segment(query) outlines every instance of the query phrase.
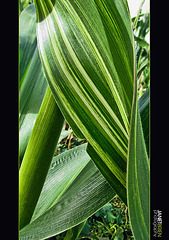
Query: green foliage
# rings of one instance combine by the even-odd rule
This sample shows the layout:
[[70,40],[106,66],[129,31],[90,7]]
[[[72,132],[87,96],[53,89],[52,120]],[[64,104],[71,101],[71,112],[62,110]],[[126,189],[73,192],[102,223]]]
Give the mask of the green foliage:
[[28,5],[33,3],[33,0],[19,0],[19,11],[22,12]]
[[61,113],[54,100],[53,96],[49,87],[48,87],[36,120],[28,145],[25,152],[21,166],[19,172],[19,182],[20,180],[19,189],[19,229],[21,229],[27,225],[30,221],[35,209],[38,200],[47,175],[54,152],[57,143],[62,129],[64,119]]
[[110,203],[107,204],[92,216],[88,219],[78,239],[123,239],[133,239],[132,233],[130,227],[129,220],[127,212],[127,208],[125,204],[116,196],[115,196]]
[[150,84],[150,45],[145,39],[150,29],[150,25],[149,20],[150,22],[150,18],[149,14],[139,14],[138,16],[133,18],[132,20],[133,24],[133,28],[135,39],[136,58],[137,60],[137,69],[138,89],[138,94],[140,98],[145,91]]
[[19,77],[20,77],[19,82],[19,165],[21,164],[27,145],[31,135],[32,130],[34,126],[39,110],[46,91],[47,85],[46,79],[43,73],[42,67],[39,56],[37,47],[36,28],[36,12],[33,4],[23,11],[20,17],[19,32]]
[[[30,238],[35,239],[46,239],[51,236],[55,239],[71,240],[88,238],[93,239],[132,239],[130,224],[136,240],[141,238],[149,240],[149,104],[149,86],[150,82],[149,63],[149,52],[150,48],[145,38],[149,30],[149,15],[140,14],[131,21],[126,0],[113,1],[95,0],[80,0],[46,1],[36,0],[36,13],[33,1],[19,1],[20,19],[20,77],[19,81],[20,101],[20,123],[19,127],[20,135],[20,215],[21,223],[20,239]],[[62,128],[63,120],[62,113],[69,123]],[[113,198],[117,193],[121,200],[117,197]],[[47,85],[48,89],[44,98]]]
[[[57,156],[53,157],[51,165],[38,202],[30,223],[20,231],[20,239],[24,239],[24,236],[36,238],[46,238],[52,235],[55,235],[79,224],[84,221],[95,212],[113,198],[115,194],[114,192],[93,163],[85,150],[87,144],[83,144],[68,151],[65,151]],[[71,222],[67,220],[71,218]]]
[[[88,140],[87,151],[105,178],[126,204],[126,172],[127,152],[132,104],[135,77],[133,37],[131,26],[131,21],[126,3],[121,0],[120,2],[104,1],[106,2],[88,0],[84,1],[72,2],[66,0],[61,3],[56,0],[53,4],[49,1],[44,2],[39,0],[35,2],[38,20],[37,27],[37,36],[40,56],[46,77],[54,95],[56,101],[64,116],[69,123],[77,137]],[[53,25],[48,23],[52,21]]]

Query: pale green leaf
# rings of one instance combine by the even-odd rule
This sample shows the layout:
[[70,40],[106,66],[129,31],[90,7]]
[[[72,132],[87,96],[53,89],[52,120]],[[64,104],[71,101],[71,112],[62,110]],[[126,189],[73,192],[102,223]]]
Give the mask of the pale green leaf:
[[20,231],[20,240],[31,237],[38,240],[43,239],[58,234],[83,222],[89,217],[96,212],[114,197],[115,193],[91,160],[85,149],[86,149],[86,144],[77,147],[53,158],[49,172],[45,183],[33,217],[31,223]]
[[[34,52],[37,45],[36,32],[36,14],[35,7],[32,3],[32,5],[26,8],[21,14],[19,18],[19,71],[20,69],[19,76],[20,78],[19,83],[19,87],[21,86],[24,80],[24,77],[26,73],[32,58],[32,56]],[[26,50],[26,55],[25,53]]]
[[46,179],[39,200],[35,209],[34,214],[31,220],[32,221],[34,220],[41,215],[55,204],[65,192],[71,184],[80,173],[90,160],[89,156],[86,152],[86,147],[87,143],[77,147],[58,155],[58,156],[53,157],[53,159]]
[[20,55],[19,62],[19,84],[20,82],[19,89],[19,159],[21,164],[21,162],[24,154],[38,113],[41,104],[47,87],[47,82],[43,73],[38,51],[37,49],[36,30],[36,16],[35,7],[33,3],[23,11],[20,16],[19,21],[19,51]]

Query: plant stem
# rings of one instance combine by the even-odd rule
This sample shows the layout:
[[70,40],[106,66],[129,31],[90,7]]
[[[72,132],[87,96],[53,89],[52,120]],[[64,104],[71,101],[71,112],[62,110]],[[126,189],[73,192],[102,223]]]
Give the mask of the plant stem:
[[36,205],[42,189],[55,149],[63,126],[64,118],[57,105],[56,104],[49,86],[48,86],[40,109],[28,144],[21,166],[19,173],[19,224],[20,230],[29,223],[33,214]]

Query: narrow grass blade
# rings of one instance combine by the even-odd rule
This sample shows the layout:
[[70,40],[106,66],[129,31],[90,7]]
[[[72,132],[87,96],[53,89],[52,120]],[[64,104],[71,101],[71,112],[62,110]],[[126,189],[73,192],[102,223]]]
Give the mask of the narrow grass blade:
[[133,110],[132,115],[130,136],[129,147],[129,151],[127,169],[127,196],[129,216],[131,225],[132,231],[136,240],[144,239],[149,240],[150,238],[150,164],[147,153],[144,138],[140,116],[138,109],[138,104],[135,96],[135,100],[133,106]]
[[149,149],[150,151],[149,147],[150,137],[149,131],[150,133],[150,91],[149,87],[146,91],[141,97],[138,102],[138,106],[140,114],[142,126],[144,138],[145,143],[148,156],[149,156]]

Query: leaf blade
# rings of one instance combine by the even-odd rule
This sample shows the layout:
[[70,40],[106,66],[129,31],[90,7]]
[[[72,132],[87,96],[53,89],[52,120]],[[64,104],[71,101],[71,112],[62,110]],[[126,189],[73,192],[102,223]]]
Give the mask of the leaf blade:
[[[68,0],[52,2],[48,1],[45,2],[37,0],[35,1],[38,18],[37,30],[38,40],[38,45],[44,70],[48,81],[55,98],[63,114],[78,137],[82,138],[86,138],[98,156],[115,176],[123,187],[122,199],[126,194],[126,169],[128,138],[134,79],[134,63],[133,58],[134,54],[131,22],[128,11],[126,8],[126,2],[120,0],[120,5],[116,0],[114,4],[118,13],[112,8],[107,18],[113,27],[111,35],[114,42],[111,46],[115,46],[117,42],[116,37],[122,44],[123,50],[116,46],[119,58],[116,62],[115,57],[111,52],[109,40],[105,31],[106,26],[103,23],[102,15],[98,12],[97,5],[99,3],[108,8],[110,1],[86,1],[68,1]],[[130,57],[125,68],[120,66],[122,61],[126,62],[126,56]],[[104,170],[104,175],[114,189],[115,185],[109,178]],[[127,18],[128,23],[121,22],[121,13]],[[93,151],[87,151],[92,159],[96,162],[92,155]],[[113,13],[115,13],[115,19],[112,19]],[[128,36],[125,44],[126,37],[123,36]],[[119,79],[123,76],[123,80]]]
[[149,239],[150,237],[150,166],[145,144],[142,128],[140,116],[138,109],[138,105],[135,96],[135,101],[133,106],[133,110],[131,124],[130,140],[129,145],[129,150],[127,170],[127,195],[129,214],[132,229],[135,239]]
[[53,156],[62,128],[64,120],[63,116],[60,111],[56,104],[52,94],[50,88],[48,87],[40,109],[27,147],[24,156],[19,172],[19,228],[21,229],[28,224],[29,224],[39,197]]
[[21,13],[19,21],[19,55],[20,53],[19,62],[19,155],[20,165],[24,155],[31,133],[35,122],[37,117],[37,115],[45,93],[47,85],[46,79],[42,71],[42,66],[41,64],[37,47],[36,30],[36,13],[34,4],[32,4],[28,7]]
[[90,160],[90,158],[86,152],[86,145],[88,144],[83,144],[81,145],[76,147],[65,152],[54,157],[53,157],[48,174],[45,181],[41,194],[36,207],[33,215],[31,221],[32,222],[50,208],[57,202],[58,202],[61,197],[80,173]]
[[[57,202],[41,215],[36,218],[28,225],[20,231],[20,240],[25,239],[25,237],[31,237],[35,239],[43,239],[48,237],[53,236],[67,230],[83,222],[89,217],[96,212],[104,205],[110,201],[115,195],[115,193],[91,160],[89,160],[83,169],[64,193],[58,200]],[[83,151],[82,154],[89,158],[87,152]],[[87,146],[83,146],[83,148]],[[64,170],[64,164],[63,167]],[[57,187],[57,181],[56,184]]]

